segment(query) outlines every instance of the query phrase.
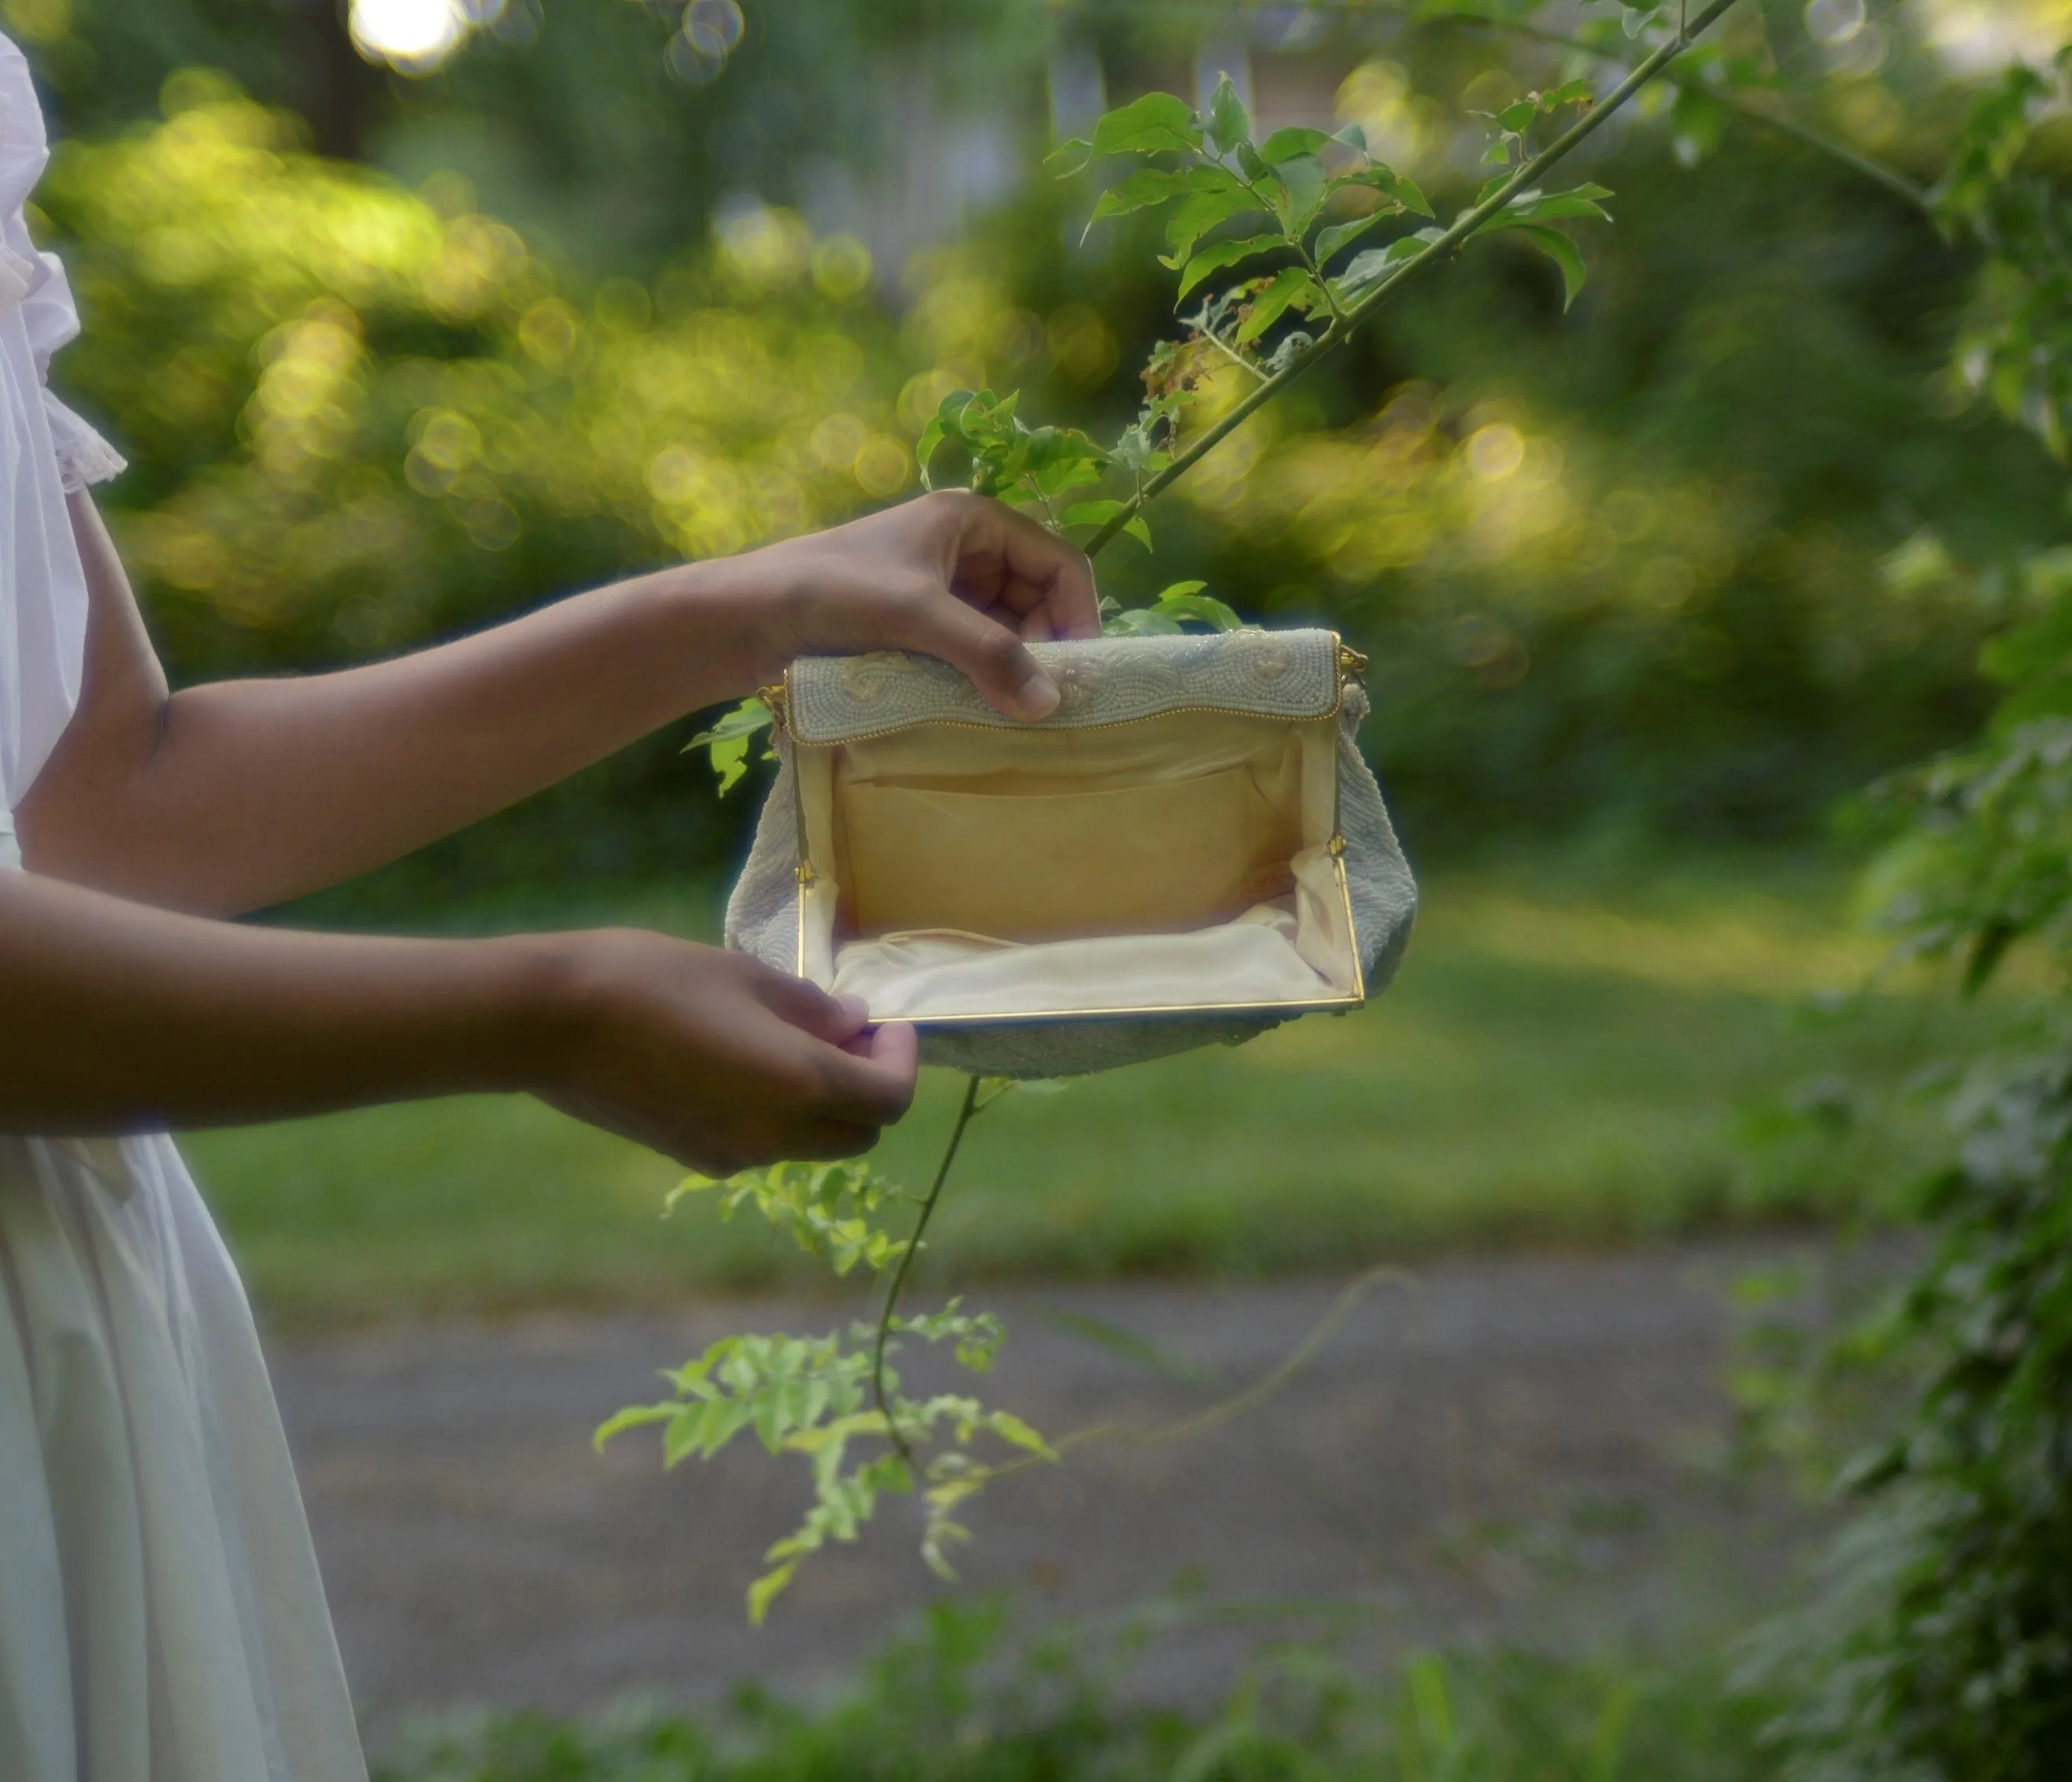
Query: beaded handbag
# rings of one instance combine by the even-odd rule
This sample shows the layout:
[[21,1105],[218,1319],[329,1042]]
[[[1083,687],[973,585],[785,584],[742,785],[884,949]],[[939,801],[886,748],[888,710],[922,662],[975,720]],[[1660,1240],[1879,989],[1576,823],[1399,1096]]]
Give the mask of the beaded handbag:
[[1394,974],[1415,917],[1416,887],[1355,733],[1367,710],[1360,658],[1329,631],[1244,629],[1207,636],[1128,636],[1031,645],[1063,695],[1050,718],[1029,724],[997,714],[962,674],[932,657],[895,652],[800,659],[768,693],[780,768],[726,914],[726,942],[773,966],[866,1002],[874,1019],[915,1023],[926,1060],[980,1074],[1028,1079],[1084,1073],[1217,1042],[1236,1043],[1295,1015],[1355,1008]]

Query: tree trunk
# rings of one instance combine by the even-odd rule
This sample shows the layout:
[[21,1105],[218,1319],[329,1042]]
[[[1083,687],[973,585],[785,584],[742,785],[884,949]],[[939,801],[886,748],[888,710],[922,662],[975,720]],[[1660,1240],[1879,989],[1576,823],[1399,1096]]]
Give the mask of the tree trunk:
[[347,0],[274,0],[283,22],[282,56],[289,100],[310,123],[318,151],[325,155],[348,159],[361,159],[368,111],[384,86],[384,75],[361,56],[352,43],[347,23]]

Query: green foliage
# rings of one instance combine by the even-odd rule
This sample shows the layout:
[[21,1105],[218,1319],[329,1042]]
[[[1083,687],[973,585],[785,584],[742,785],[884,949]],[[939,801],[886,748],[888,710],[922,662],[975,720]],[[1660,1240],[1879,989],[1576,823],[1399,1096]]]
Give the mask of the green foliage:
[[1172,635],[1182,632],[1188,623],[1199,623],[1215,632],[1241,629],[1244,622],[1230,606],[1202,592],[1207,584],[1198,580],[1171,583],[1150,605],[1138,608],[1113,607],[1105,613],[1104,628],[1110,635]]
[[303,153],[293,124],[215,80],[183,84],[164,123],[109,142],[66,144],[39,195],[94,326],[60,363],[68,387],[96,411],[115,414],[133,471],[117,491],[116,525],[174,657],[184,673],[316,665],[347,655],[406,647],[636,565],[729,552],[838,519],[911,483],[911,459],[891,409],[899,356],[886,327],[848,281],[841,244],[816,243],[793,217],[766,212],[650,283],[580,281],[544,246],[461,202],[446,211],[382,178]]
[[[772,1544],[763,1556],[770,1569],[752,1582],[746,1596],[750,1619],[758,1625],[805,1560],[831,1541],[854,1541],[884,1492],[911,1492],[916,1480],[904,1450],[937,1443],[920,1476],[927,1513],[920,1549],[925,1562],[943,1578],[954,1578],[947,1549],[969,1537],[955,1514],[998,1472],[972,1452],[980,1434],[1042,1461],[1057,1458],[1037,1431],[1010,1412],[987,1409],[969,1394],[939,1393],[918,1398],[899,1394],[898,1375],[886,1372],[884,1408],[869,1408],[877,1327],[859,1323],[822,1338],[754,1335],[724,1338],[666,1376],[674,1396],[660,1403],[625,1408],[598,1428],[598,1446],[631,1428],[660,1424],[664,1465],[673,1467],[686,1458],[710,1459],[742,1431],[752,1431],[771,1454],[796,1454],[810,1463],[815,1499],[799,1529]],[[888,1328],[934,1344],[950,1343],[958,1364],[976,1373],[987,1372],[1003,1335],[996,1318],[960,1314],[954,1300],[938,1315],[889,1319]],[[853,1443],[898,1443],[851,1463]]]
[[1793,1782],[1920,1777],[1923,1782],[2037,1782],[2058,1776],[2072,1741],[2072,1031],[2065,1009],[2072,966],[2072,703],[2062,671],[2072,599],[2054,564],[2026,578],[2032,591],[2047,591],[2040,611],[1988,652],[1991,664],[2012,685],[1998,719],[1980,746],[1947,756],[1886,788],[1912,805],[1913,821],[1874,875],[1903,951],[1955,965],[1967,995],[1984,991],[2021,947],[2040,958],[2053,994],[1983,1057],[1950,1059],[1929,1077],[1951,1129],[1951,1157],[1922,1184],[1920,1210],[1935,1236],[1926,1263],[1827,1351],[1811,1381],[1815,1406],[1879,1385],[1902,1393],[1905,1411],[1841,1469],[1837,1488],[1859,1507],[1832,1556],[1825,1593],[1811,1611],[1770,1628],[1752,1650],[1748,1673],[1790,1701],[1769,1730]]
[[998,1604],[936,1604],[918,1629],[890,1644],[847,1693],[826,1706],[798,1707],[754,1689],[695,1715],[646,1709],[568,1721],[535,1714],[486,1714],[421,1724],[375,1770],[376,1782],[1128,1782],[1153,1776],[1190,1782],[1539,1782],[1554,1776],[1599,1782],[1756,1782],[1767,1774],[1753,1743],[1754,1710],[1728,1702],[1706,1667],[1560,1662],[1518,1651],[1419,1656],[1388,1670],[1325,1644],[1290,1641],[1256,1658],[1221,1699],[1202,1706],[1153,1706],[1125,1699],[1119,1683],[1158,1631],[1199,1619],[1183,1605],[1145,1612],[1117,1634],[1064,1627],[1032,1639],[1012,1636]]
[[[1949,1123],[1949,1155],[1921,1184],[1919,1208],[1934,1238],[1926,1263],[1820,1355],[1803,1380],[1799,1422],[1840,1402],[1877,1433],[1840,1470],[1837,1489],[1855,1506],[1813,1607],[1769,1628],[1752,1648],[1746,1674],[1787,1703],[1766,1731],[1788,1782],[2039,1782],[2062,1774],[2072,1732],[2072,686],[2064,673],[2072,599],[2062,551],[2042,554],[1994,577],[2021,620],[1984,652],[2007,693],[1982,739],[1886,784],[1882,801],[1908,818],[1871,877],[1903,953],[1950,964],[1970,997],[2006,976],[2018,956],[2049,990],[1983,1056],[1952,1056],[1922,1080]],[[2055,187],[2025,163],[2039,108],[2060,90],[2062,55],[2049,75],[2016,68],[1974,105],[1935,200],[1938,218],[1986,249],[1979,287],[1955,351],[1955,373],[2063,457],[2072,267]],[[1938,546],[1921,541],[1906,568],[1922,575],[1963,576]]]
[[860,1261],[878,1274],[895,1265],[907,1247],[870,1222],[888,1200],[905,1200],[906,1194],[865,1163],[785,1163],[720,1180],[695,1175],[685,1179],[665,1200],[665,1208],[672,1210],[686,1195],[710,1193],[717,1196],[722,1220],[749,1204],[770,1224],[790,1234],[806,1253],[824,1259],[838,1277],[847,1276]]
[[[981,1435],[1027,1459],[1055,1461],[1053,1449],[1022,1418],[961,1393],[902,1395],[899,1375],[886,1364],[902,1335],[949,1348],[956,1365],[976,1375],[989,1372],[1004,1334],[997,1316],[961,1312],[956,1299],[934,1315],[899,1315],[897,1298],[935,1197],[923,1204],[911,1238],[899,1241],[872,1222],[874,1214],[911,1197],[865,1163],[780,1163],[719,1182],[693,1175],[669,1196],[713,1193],[726,1217],[746,1205],[845,1277],[860,1263],[890,1280],[880,1319],[818,1338],[757,1335],[725,1338],[665,1377],[673,1391],[667,1401],[623,1409],[597,1430],[598,1447],[628,1429],[660,1424],[664,1465],[713,1456],[743,1431],[752,1431],[770,1452],[795,1454],[809,1463],[815,1498],[800,1528],[767,1549],[767,1570],[747,1591],[749,1618],[758,1625],[804,1561],[832,1541],[854,1541],[884,1492],[921,1490],[926,1509],[920,1554],[932,1570],[953,1578],[948,1549],[970,1537],[956,1517],[1002,1470],[973,1451]],[[937,1191],[978,1097],[974,1082],[935,1184]],[[856,1444],[872,1445],[863,1459],[852,1456]]]
[[[1295,261],[1226,286],[1186,319],[1185,337],[1154,347],[1144,373],[1145,398],[1135,419],[1109,447],[1074,430],[1029,426],[1018,416],[1019,393],[956,389],[944,394],[922,433],[916,454],[925,480],[946,443],[961,449],[972,490],[1021,504],[1064,532],[1087,527],[1090,555],[1124,533],[1152,549],[1145,502],[1200,458],[1240,419],[1345,337],[1392,286],[1440,250],[1490,230],[1515,227],[1560,267],[1568,302],[1585,281],[1581,251],[1552,222],[1579,216],[1605,219],[1601,186],[1548,195],[1499,176],[1448,229],[1416,230],[1330,270],[1339,254],[1383,222],[1435,213],[1416,182],[1373,157],[1357,123],[1333,134],[1310,128],[1283,128],[1255,143],[1250,116],[1226,73],[1200,113],[1171,93],[1153,91],[1104,115],[1087,139],[1066,142],[1048,163],[1067,177],[1098,163],[1125,158],[1149,162],[1100,191],[1087,226],[1143,211],[1167,209],[1162,265],[1180,273],[1180,299],[1215,275],[1266,256]],[[1540,118],[1589,98],[1586,84],[1574,81],[1507,110],[1498,121],[1500,154],[1526,155],[1527,133]],[[1181,616],[1223,622],[1198,602],[1186,615],[1169,610],[1110,621],[1110,632],[1143,634],[1177,628]],[[749,722],[745,706],[729,718],[728,755],[713,762],[726,788],[739,778],[740,756],[732,735]],[[1180,450],[1186,416],[1211,397],[1223,411]],[[1235,401],[1216,386],[1220,372],[1234,367],[1251,381]],[[1119,487],[1061,508],[1064,497],[1113,477]],[[1290,327],[1269,352],[1261,344],[1278,326],[1299,316],[1315,328]]]
[[2061,462],[2072,455],[2067,434],[2067,406],[2072,406],[2072,216],[2055,182],[2030,158],[2041,125],[2066,103],[2069,48],[2041,72],[2017,62],[1972,109],[1933,200],[1938,220],[1951,235],[1967,237],[1984,250],[1984,262],[1957,343],[1952,371],[1959,387],[1988,397],[2000,413],[2034,433]]
[[[685,746],[684,753],[705,748],[717,779],[717,792],[722,796],[739,783],[747,772],[749,751],[753,739],[770,730],[772,716],[770,706],[760,698],[748,699],[725,712],[710,729],[697,732]],[[765,759],[775,758],[766,750]]]

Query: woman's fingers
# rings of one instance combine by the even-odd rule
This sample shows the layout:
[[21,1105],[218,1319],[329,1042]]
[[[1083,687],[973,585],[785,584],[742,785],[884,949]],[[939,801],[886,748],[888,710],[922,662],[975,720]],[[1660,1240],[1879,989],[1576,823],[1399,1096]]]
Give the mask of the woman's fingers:
[[765,1006],[780,1019],[828,1044],[841,1047],[863,1034],[869,1023],[867,1006],[856,998],[833,996],[805,979],[773,970],[758,970],[755,974],[757,994]]
[[840,1122],[873,1128],[891,1125],[904,1116],[913,1100],[918,1076],[918,1039],[911,1024],[887,1023],[848,1046],[833,1050],[822,1063],[823,1073],[813,1111],[816,1116]]
[[[968,586],[1019,615],[1024,636],[1046,636],[1060,639],[1092,637],[1100,633],[1098,597],[1091,563],[1083,553],[1038,521],[997,501],[973,497],[958,508],[959,553],[952,583]],[[1027,622],[1039,617],[1046,630],[1031,633]]]
[[944,590],[908,607],[895,623],[894,644],[942,658],[965,673],[995,708],[1012,717],[1031,722],[1049,716],[1060,702],[1059,690],[1017,635],[998,620]]

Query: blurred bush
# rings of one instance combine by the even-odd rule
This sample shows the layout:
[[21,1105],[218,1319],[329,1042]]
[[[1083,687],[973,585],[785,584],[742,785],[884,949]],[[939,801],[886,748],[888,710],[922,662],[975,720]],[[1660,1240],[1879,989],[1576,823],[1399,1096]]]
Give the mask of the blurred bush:
[[689,1714],[635,1702],[587,1719],[487,1712],[419,1723],[375,1768],[375,1782],[1124,1782],[1157,1776],[1208,1782],[1520,1782],[1584,1776],[1601,1782],[1750,1782],[1768,1773],[1753,1740],[1758,1710],[1727,1701],[1704,1667],[1560,1661],[1506,1648],[1468,1655],[1422,1654],[1390,1667],[1310,1639],[1268,1648],[1217,1702],[1165,1707],[1126,1699],[1121,1687],[1154,1636],[1212,1616],[1185,1604],[1157,1603],[1115,1630],[1066,1624],[1034,1638],[1011,1636],[999,1602],[966,1604],[948,1599],[880,1652],[842,1695],[804,1706],[748,1688],[723,1706]]
[[[860,243],[813,240],[791,213],[756,209],[732,220],[713,247],[642,281],[580,278],[546,245],[479,212],[458,179],[413,192],[369,170],[310,154],[298,119],[254,104],[220,76],[190,72],[170,83],[163,121],[110,141],[64,144],[39,196],[43,228],[61,238],[89,327],[59,367],[68,390],[110,423],[134,468],[110,492],[111,519],[179,677],[308,669],[404,648],[486,623],[574,589],[676,559],[723,554],[829,523],[911,488],[912,455],[894,413],[902,368],[898,333],[865,294],[872,269]],[[526,818],[482,878],[544,867],[573,841],[577,859],[613,871],[708,862],[726,838],[699,779],[661,742],[606,770],[544,828]],[[672,795],[688,822],[659,823]]]
[[304,153],[292,121],[250,102],[218,79],[190,75],[175,84],[172,116],[146,133],[65,147],[40,195],[92,325],[62,363],[68,385],[113,421],[134,469],[114,496],[125,542],[173,652],[188,673],[312,664],[417,643],[633,566],[730,553],[840,519],[866,500],[894,497],[911,482],[911,454],[894,430],[897,339],[861,295],[870,268],[858,244],[813,241],[787,213],[754,212],[724,233],[717,253],[667,270],[654,283],[577,279],[548,250],[476,209],[458,181],[413,193],[375,174]]

